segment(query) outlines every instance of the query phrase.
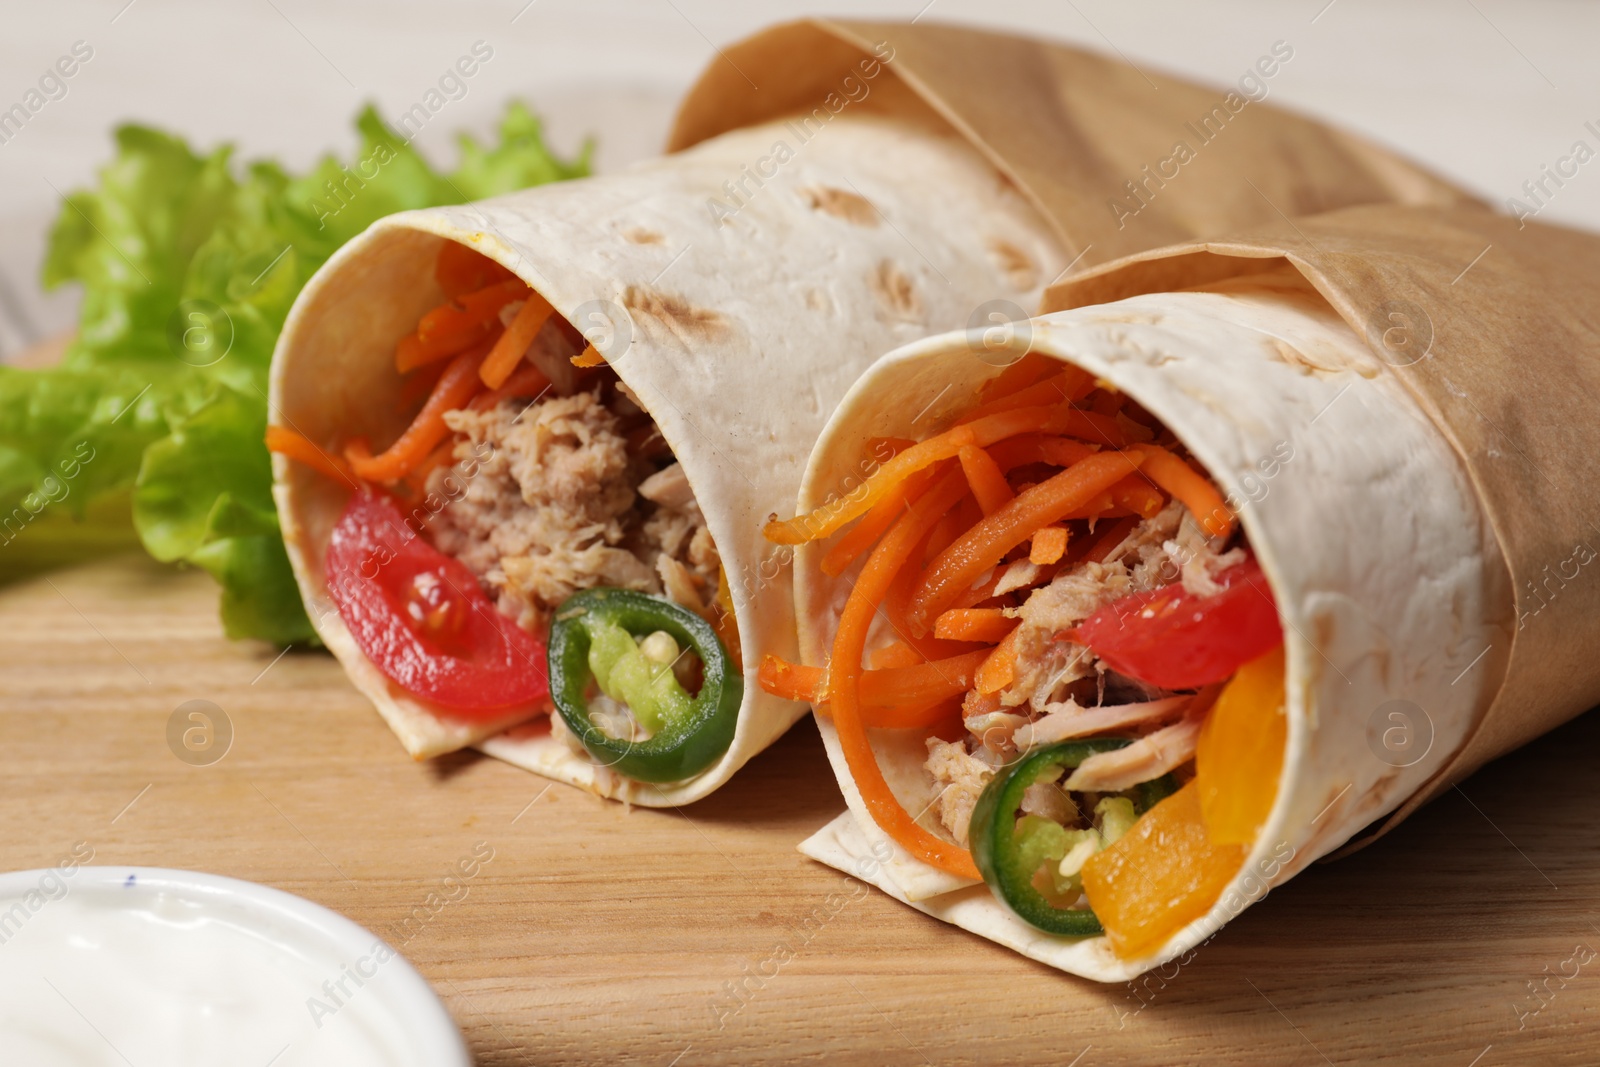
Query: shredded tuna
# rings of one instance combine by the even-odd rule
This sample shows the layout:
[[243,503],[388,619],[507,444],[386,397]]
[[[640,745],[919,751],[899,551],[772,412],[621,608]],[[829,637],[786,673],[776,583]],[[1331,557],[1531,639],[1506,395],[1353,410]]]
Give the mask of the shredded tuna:
[[1080,821],[1081,812],[1069,796],[1056,782],[1036,781],[1025,788],[1019,809],[1025,814],[1034,814],[1046,817],[1064,825],[1071,826]]
[[940,790],[934,804],[942,824],[950,831],[957,843],[966,845],[973,807],[994,771],[989,765],[968,753],[963,742],[946,742],[931,736],[927,741],[929,757],[925,765]]
[[1194,715],[1147,735],[1120,749],[1095,754],[1084,761],[1063,784],[1066,789],[1083,792],[1117,792],[1161,776],[1193,758],[1203,719],[1201,715]]
[[1175,696],[1154,701],[1111,705],[1085,709],[1072,700],[1050,705],[1045,716],[1017,729],[1011,740],[1020,749],[1129,728],[1149,726],[1180,715],[1193,701],[1191,696]]
[[[440,550],[461,560],[497,598],[501,610],[532,630],[547,626],[549,611],[578,590],[602,585],[672,595],[693,609],[704,604],[700,588],[714,589],[719,562],[702,514],[686,484],[669,475],[658,482],[664,502],[642,499],[634,488],[664,474],[630,456],[620,418],[595,390],[529,404],[511,399],[483,412],[460,410],[445,415],[451,429],[463,435],[454,468],[439,468],[430,477],[428,490],[449,501],[433,520],[433,540]],[[663,556],[679,565],[662,567]]]
[[1009,564],[997,583],[993,594],[998,596],[1030,585],[1037,581],[1042,568],[1039,564],[1032,563],[1029,559],[1023,558]]

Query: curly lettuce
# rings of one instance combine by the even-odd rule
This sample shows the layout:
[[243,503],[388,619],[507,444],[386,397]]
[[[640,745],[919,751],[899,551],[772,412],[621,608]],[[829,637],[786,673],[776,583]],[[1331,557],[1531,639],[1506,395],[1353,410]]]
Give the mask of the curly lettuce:
[[270,463],[263,443],[268,364],[289,308],[305,283],[338,247],[382,216],[401,210],[462,202],[589,173],[589,146],[567,161],[547,149],[538,118],[513,103],[500,125],[498,142],[485,145],[462,135],[457,169],[439,172],[368,108],[356,120],[361,140],[353,165],[329,157],[298,177],[264,160],[236,169],[229,146],[199,155],[183,139],[133,124],[116,130],[116,154],[95,188],[69,194],[54,225],[42,274],[46,288],[76,281],[85,288],[78,332],[59,365],[42,371],[0,367],[0,578],[139,544],[158,560],[202,567],[221,584],[221,618],[228,636],[292,644],[316,641],[291,575],[270,493]]

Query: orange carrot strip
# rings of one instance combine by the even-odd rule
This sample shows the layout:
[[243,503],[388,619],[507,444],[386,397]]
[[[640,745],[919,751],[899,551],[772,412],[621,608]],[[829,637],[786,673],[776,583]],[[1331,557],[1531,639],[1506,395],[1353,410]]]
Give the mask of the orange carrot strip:
[[1226,537],[1232,530],[1234,519],[1223,498],[1208,478],[1198,473],[1187,463],[1166,449],[1152,444],[1139,444],[1130,449],[1146,457],[1140,469],[1159,488],[1182,502],[1209,535],[1216,537]]
[[1064,406],[1019,408],[966,423],[914,445],[890,459],[851,492],[800,517],[767,522],[763,531],[768,540],[779,544],[800,544],[826,537],[860,515],[885,496],[891,488],[911,474],[941,460],[955,457],[964,445],[983,447],[1022,433],[1039,432],[1055,435],[1094,436],[1115,447],[1123,443],[1121,428],[1112,421]]
[[530,344],[554,312],[553,308],[540,294],[530,291],[523,305],[482,363],[479,369],[480,378],[491,390],[500,388],[522,360]]
[[932,469],[914,474],[893,488],[826,552],[820,564],[821,571],[833,578],[841,574],[864,552],[873,544],[904,511],[908,505],[932,481]]
[[433,470],[442,465],[454,461],[455,435],[450,435],[404,478],[405,482],[417,496],[425,495],[427,478]]
[[438,362],[419,369],[405,377],[401,384],[398,399],[398,407],[403,411],[420,406],[431,392],[447,366],[447,362]]
[[[877,714],[868,716],[867,726],[881,725],[884,717],[881,713],[899,708],[921,708],[959,696],[972,688],[977,671],[991,651],[983,649],[939,660],[886,669],[863,671],[860,684],[860,700],[863,711]],[[826,705],[831,699],[829,674],[826,669],[791,663],[769,653],[764,656],[758,671],[758,680],[763,690],[781,697]]]
[[1017,655],[1017,639],[1018,629],[1013,629],[990,653],[983,661],[978,671],[973,688],[981,695],[994,694],[1006,688],[1014,681]]
[[768,652],[762,659],[757,674],[759,686],[766,692],[784,699],[806,702],[819,702],[825,696],[827,685],[826,669],[790,662]]
[[526,297],[532,290],[518,278],[511,277],[462,296],[432,309],[420,318],[416,332],[420,341],[425,343],[446,333],[493,324],[504,306],[514,300]]
[[913,666],[928,661],[926,657],[905,640],[896,640],[875,650],[870,657],[870,667],[874,670]]
[[1009,551],[1031,537],[1039,528],[1059,521],[1138,468],[1145,458],[1142,453],[1109,452],[1093,455],[1019,495],[1011,503],[971,528],[931,565],[914,595],[907,618],[913,633],[925,633],[934,618],[971,587],[984,572],[999,563]]
[[1091,519],[1096,518],[1112,510],[1116,505],[1108,490],[1097,494],[1069,513],[1063,518],[1070,519]]
[[966,414],[961,421],[966,422],[989,415],[1018,408],[1081,400],[1094,389],[1094,378],[1077,367],[1067,367],[1061,373],[1008,395],[999,396],[978,406]]
[[995,573],[983,583],[965,591],[956,599],[948,610],[953,610],[959,608],[969,608],[995,596],[994,591],[1002,576],[1002,570],[997,568]]
[[435,267],[435,280],[452,300],[513,276],[512,271],[468,246],[448,240],[441,248]]
[[272,424],[267,427],[265,435],[266,446],[270,452],[281,454],[333,479],[355,484],[351,471],[336,457],[328,453],[296,431],[286,426]]
[[552,384],[539,368],[531,364],[524,364],[498,388],[480,393],[472,399],[469,406],[475,411],[485,411],[491,409],[505,399],[539,397]]
[[[845,603],[834,638],[830,669],[830,705],[841,748],[853,779],[874,822],[903,847],[925,862],[975,881],[981,878],[969,852],[920,826],[890,790],[869,741],[862,712],[862,657],[867,636],[881,601],[898,571],[904,566],[911,551],[933,525],[966,491],[965,479],[959,471],[952,471],[895,523],[871,553]],[[917,445],[901,456],[916,452]]]
[[712,606],[712,624],[737,668],[742,671],[743,666],[741,641],[730,586],[725,568],[719,567],[717,591]]
[[984,649],[938,660],[882,670],[865,671],[861,678],[860,699],[864,709],[891,709],[897,707],[915,708],[961,695],[972,687],[976,673],[989,653]]
[[1064,554],[1068,540],[1069,532],[1065,526],[1052,525],[1041,528],[1033,535],[1030,547],[1029,558],[1030,562],[1037,565],[1046,565],[1058,562]]
[[1041,352],[1028,352],[1021,358],[1007,367],[995,378],[986,383],[979,392],[980,402],[985,403],[1014,393],[1033,384],[1058,367],[1057,361]]
[[1103,388],[1096,390],[1090,401],[1089,408],[1096,413],[1108,416],[1115,416],[1121,409],[1125,399],[1122,394]]
[[868,727],[879,728],[908,729],[912,728],[930,730],[940,734],[949,733],[958,738],[965,732],[961,719],[962,698],[957,696],[919,706],[900,705],[879,709],[869,709],[864,713]]
[[1038,434],[1024,434],[995,444],[987,450],[1003,472],[1008,472],[1018,467],[1036,463],[1044,463],[1061,467],[1068,467],[1097,451],[1095,446],[1063,437]]
[[441,376],[425,404],[412,423],[386,451],[376,456],[362,455],[363,449],[347,446],[345,452],[353,471],[361,478],[375,481],[390,482],[400,479],[416,467],[450,432],[444,421],[445,413],[462,407],[481,386],[477,371],[482,357],[468,351],[454,358]]
[[985,516],[992,514],[1015,497],[1000,467],[985,450],[969,445],[961,448],[958,453],[959,460],[973,494]]
[[600,352],[593,344],[588,344],[582,352],[570,358],[571,365],[581,368],[590,368],[599,366],[605,362],[604,356]]
[[994,643],[1001,641],[1017,626],[1019,620],[1005,617],[1000,608],[953,608],[942,613],[935,621],[934,633],[937,638],[952,640]]
[[1127,478],[1111,488],[1110,495],[1116,506],[1127,510],[1142,518],[1150,518],[1159,512],[1165,505],[1166,497],[1139,474]]

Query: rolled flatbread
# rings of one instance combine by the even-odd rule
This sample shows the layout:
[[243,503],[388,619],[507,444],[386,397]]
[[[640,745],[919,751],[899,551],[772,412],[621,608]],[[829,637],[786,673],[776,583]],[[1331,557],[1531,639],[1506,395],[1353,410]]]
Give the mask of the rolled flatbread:
[[[489,202],[393,215],[347,245],[308,284],[288,319],[272,367],[271,419],[334,454],[354,436],[384,447],[408,424],[395,347],[444,296],[433,270],[444,241],[470,246],[520,277],[557,312],[541,338],[569,323],[601,350],[616,381],[597,393],[606,403],[641,407],[664,438],[689,498],[675,503],[699,515],[729,593],[747,674],[766,650],[794,653],[788,576],[759,536],[761,519],[791,502],[815,434],[856,376],[877,353],[930,332],[959,327],[986,301],[1030,308],[1067,262],[1035,212],[989,163],[951,132],[869,115],[844,115],[802,146],[781,126],[755,126],[614,176],[542,187]],[[803,705],[769,697],[749,683],[731,746],[716,763],[683,782],[643,783],[616,774],[551,729],[543,707],[521,706],[464,718],[408,693],[383,674],[359,648],[328,595],[324,551],[352,488],[279,456],[275,490],[291,560],[317,631],[414,757],[424,758],[472,745],[533,771],[606,795],[646,805],[679,804],[707,794],[806,712]],[[496,486],[479,479],[434,517],[427,536],[467,527],[461,513],[477,496],[493,495],[489,526],[538,508],[514,498],[518,485],[508,476]],[[515,584],[509,560],[526,558],[495,548],[493,530],[453,542],[487,583]],[[540,434],[494,439],[512,450],[500,467],[539,464]],[[558,393],[590,390],[580,379],[524,413],[507,406],[509,422],[539,421]],[[638,558],[646,592],[671,592],[647,573],[663,554],[658,548]],[[632,468],[618,491],[627,506],[647,480]],[[566,575],[567,586],[615,584],[597,571]],[[572,535],[609,552],[625,550],[582,528]],[[649,518],[626,508],[610,518],[630,530]],[[707,605],[718,592],[715,571],[697,591]],[[561,350],[544,363],[557,378],[569,352]],[[472,429],[463,448],[493,431]]]
[[[1184,291],[1160,291],[1042,316],[1020,331],[1013,347],[1092,374],[1099,391],[1128,398],[1141,419],[1154,418],[1212,479],[1243,529],[1229,544],[1254,556],[1275,598],[1282,634],[1286,738],[1271,812],[1195,917],[1134,952],[1117,951],[1110,935],[1058,936],[1025,922],[988,886],[922,861],[880,827],[862,794],[825,703],[817,718],[849,810],[800,846],[803,853],[870,882],[909,905],[1063,970],[1099,981],[1122,980],[1190,951],[1250,903],[1418,793],[1461,751],[1499,689],[1517,621],[1506,560],[1470,472],[1451,440],[1379,355],[1295,269],[1257,260],[1235,262],[1232,274]],[[1181,746],[1185,720],[1156,706],[1179,696],[1130,697],[1116,670],[1101,662],[1078,678],[1034,671],[1020,661],[1000,711],[1009,746],[986,734],[998,727],[966,704],[957,729],[868,729],[877,765],[899,803],[929,835],[966,847],[972,796],[1031,750],[1062,736],[1116,736]],[[1003,372],[977,359],[968,336],[949,335],[913,343],[872,366],[818,439],[796,509],[803,516],[826,500],[869,442],[885,437],[927,440],[972,410],[974,396]],[[1139,582],[1138,563],[1172,565],[1167,582],[1182,585],[1185,510],[1174,505],[1133,523],[1124,566],[1075,563],[1015,594],[1011,613],[1028,626],[1030,599],[1120,581],[1077,614],[1078,619]],[[831,577],[820,565],[842,532],[797,548],[795,572],[802,654],[807,664],[827,665],[842,607],[861,565]],[[1180,781],[1194,776],[1192,733],[1187,748],[1143,778],[1174,769]],[[868,655],[904,635],[881,625],[868,638]],[[1058,784],[1081,806],[1102,794],[1078,792],[1069,776]],[[1077,788],[1121,790],[1126,782],[1105,779]]]

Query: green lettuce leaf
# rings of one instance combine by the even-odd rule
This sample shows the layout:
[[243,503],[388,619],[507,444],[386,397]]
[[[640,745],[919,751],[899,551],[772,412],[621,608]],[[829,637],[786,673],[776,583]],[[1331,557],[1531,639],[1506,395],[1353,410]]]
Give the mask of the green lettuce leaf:
[[77,337],[57,367],[35,372],[0,367],[0,579],[141,542],[155,559],[203,567],[220,583],[223,624],[230,637],[253,637],[284,644],[315,642],[289,569],[270,492],[270,461],[264,446],[267,371],[274,346],[293,301],[311,275],[345,242],[384,215],[407,209],[462,202],[588,173],[589,145],[569,162],[550,153],[534,114],[512,103],[492,145],[462,137],[459,167],[439,172],[368,108],[356,120],[361,143],[349,164],[329,156],[299,177],[268,161],[235,168],[227,145],[201,156],[180,138],[138,125],[116,130],[117,153],[95,189],[69,194],[55,223],[41,277],[47,288],[74,281],[85,287]]

